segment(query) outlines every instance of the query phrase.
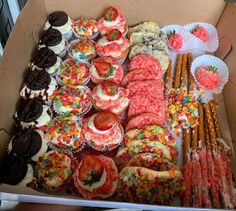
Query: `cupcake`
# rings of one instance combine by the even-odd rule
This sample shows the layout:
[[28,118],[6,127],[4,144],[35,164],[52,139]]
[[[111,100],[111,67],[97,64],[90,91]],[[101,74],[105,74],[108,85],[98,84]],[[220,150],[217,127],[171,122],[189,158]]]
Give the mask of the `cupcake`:
[[96,84],[98,84],[104,81],[108,81],[113,82],[119,85],[124,75],[124,72],[122,66],[113,59],[112,58],[104,57],[102,58],[100,57],[93,60],[90,68],[91,80]]
[[81,120],[79,117],[75,116],[59,116],[51,121],[48,125],[45,130],[45,137],[48,142],[54,147],[60,150],[64,150],[67,153],[71,153],[75,151],[77,151],[83,146],[84,140],[84,136],[82,130]]
[[44,47],[36,51],[32,59],[29,64],[29,68],[33,70],[45,70],[50,74],[52,74],[57,71],[57,69],[61,64],[62,61],[60,57],[59,57],[51,50],[46,47]]
[[23,158],[9,155],[0,163],[0,168],[2,169],[0,172],[0,183],[3,183],[11,185],[15,185],[23,187],[27,187],[33,180],[33,170],[32,165],[28,164]]
[[32,160],[37,162],[38,161],[40,156],[41,156],[48,151],[48,146],[44,133],[40,130],[33,130],[27,129],[29,130],[23,130],[21,131],[11,139],[8,147],[8,151],[13,154],[17,156]]
[[21,126],[23,129],[26,128],[38,128],[42,126],[46,125],[50,122],[52,115],[50,108],[46,105],[45,105],[39,100],[35,98],[27,100],[21,99],[20,103],[15,114],[13,118],[14,118],[16,124]]
[[96,39],[99,33],[98,32],[97,21],[94,19],[90,17],[85,17],[85,16],[79,19],[80,20],[75,21],[75,23],[73,27],[75,36],[78,38],[83,38]]
[[120,62],[118,63],[123,63],[128,54],[130,45],[130,43],[128,39],[124,37],[120,31],[116,29],[114,29],[112,30],[100,39],[98,41],[96,44],[96,49],[99,56],[104,57],[110,57],[118,61]]
[[103,16],[98,21],[98,29],[100,34],[103,35],[107,34],[110,31],[114,29],[118,29],[122,34],[126,35],[126,34],[128,30],[128,26],[127,26],[125,17],[121,14],[119,13],[117,9],[113,7],[108,7],[104,12]]
[[89,111],[91,107],[90,94],[90,90],[85,86],[64,86],[57,90],[56,90],[52,96],[53,103],[55,112],[59,114],[68,114],[79,115],[84,114]]
[[90,77],[90,73],[88,64],[75,61],[74,59],[68,59],[64,61],[62,65],[61,65],[57,74],[57,78],[59,82],[65,85],[76,85],[87,84],[89,81]]
[[69,43],[68,52],[69,56],[74,59],[77,60],[85,62],[92,60],[96,55],[96,51],[95,48],[94,43],[92,40],[85,38],[84,39],[80,39],[74,40]]
[[73,27],[73,22],[71,19],[65,12],[61,11],[56,11],[52,13],[48,16],[48,19],[45,25],[44,29],[46,30],[50,28],[53,28],[58,30],[64,37],[67,40],[71,39],[71,38],[73,34],[72,25]]
[[112,82],[106,81],[102,83],[97,85],[93,90],[91,94],[91,100],[93,105],[96,110],[106,110],[110,111],[115,114],[119,115],[120,114],[128,107],[129,101],[128,97],[129,93],[129,90],[122,87],[120,87],[114,83]]
[[107,198],[111,196],[115,193],[117,186],[119,177],[117,168],[114,162],[111,158],[101,155],[96,156],[94,155],[86,155],[82,160],[74,172],[73,177],[74,184],[78,192],[85,198]]
[[117,121],[118,117],[114,114],[108,111],[104,111],[95,114],[88,118],[84,119],[83,124],[83,130],[85,137],[85,139],[89,145],[91,147],[96,150],[101,151],[110,151],[114,149],[119,146],[123,138],[123,130],[121,127],[120,123]]
[[35,167],[35,173],[39,187],[41,187],[46,190],[53,191],[61,191],[65,189],[69,182],[70,181],[73,169],[73,162],[70,157],[62,153],[53,150],[48,152],[41,157],[40,158]]
[[39,39],[39,43],[38,45],[39,49],[46,47],[47,47],[60,57],[62,57],[63,58],[66,54],[66,42],[64,38],[60,32],[56,29],[50,28],[41,33]]
[[49,73],[44,70],[36,70],[34,71],[29,71],[29,72],[24,81],[23,86],[20,92],[20,96],[24,98],[24,99],[28,99],[35,98],[35,97],[40,98],[45,101],[48,101],[48,96],[49,98],[58,87],[58,85],[56,81]]

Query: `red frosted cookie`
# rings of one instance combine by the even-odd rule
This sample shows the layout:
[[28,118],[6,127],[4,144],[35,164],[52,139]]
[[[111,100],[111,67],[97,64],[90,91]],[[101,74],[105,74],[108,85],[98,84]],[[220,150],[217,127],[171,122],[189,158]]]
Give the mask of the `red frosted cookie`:
[[129,97],[131,97],[137,94],[154,94],[160,99],[164,99],[163,90],[163,83],[157,80],[147,80],[143,81],[135,81],[128,83],[127,88],[129,91]]

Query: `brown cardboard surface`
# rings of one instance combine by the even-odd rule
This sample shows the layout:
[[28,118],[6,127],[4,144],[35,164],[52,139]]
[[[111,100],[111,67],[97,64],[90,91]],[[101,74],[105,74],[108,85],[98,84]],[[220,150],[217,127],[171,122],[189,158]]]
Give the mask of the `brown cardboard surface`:
[[229,80],[224,89],[224,98],[225,106],[229,123],[230,131],[231,131],[232,141],[234,146],[234,150],[236,150],[236,120],[235,116],[236,110],[236,99],[235,95],[236,91],[236,64],[235,60],[236,56],[236,29],[235,25],[236,15],[236,5],[234,4],[228,4],[224,11],[224,12],[217,26],[219,37],[220,38],[224,36],[227,36],[231,43],[232,47],[232,49],[228,55],[225,59],[225,61],[229,68],[230,73]]
[[[3,57],[0,66],[0,129],[3,128],[9,131],[12,124],[11,118],[15,111],[15,107],[16,103],[19,98],[19,91],[23,78],[22,76],[29,61],[40,31],[46,20],[46,15],[55,10],[64,10],[73,18],[77,18],[83,15],[91,16],[97,18],[101,15],[105,7],[112,5],[117,6],[122,12],[128,20],[128,24],[132,25],[144,20],[151,20],[155,21],[161,25],[174,24],[183,24],[196,21],[204,21],[215,25],[219,20],[226,3],[222,0],[197,0],[193,1],[185,0],[104,0],[56,0],[30,0],[19,17],[5,49]],[[236,150],[236,118],[234,118],[236,111],[236,98],[232,97],[236,91],[236,83],[234,80],[236,77],[236,65],[235,61],[236,55],[236,51],[232,50],[225,60],[230,68],[230,80],[224,91],[224,95],[218,96],[220,106],[219,115],[225,139],[231,144],[231,139],[233,139]],[[232,5],[228,5],[223,14],[219,22],[218,27],[220,37],[225,36],[229,37],[234,48],[236,48],[236,28],[233,26],[236,19],[236,6]],[[44,194],[28,189],[24,189],[5,185],[1,185],[1,191],[12,193],[19,193],[39,195]],[[0,131],[0,152],[2,156],[9,136],[5,133]]]
[[129,25],[137,24],[141,21],[147,20],[151,20],[156,22],[160,24],[161,26],[169,24],[185,24],[190,22],[199,21],[205,21],[209,23],[216,24],[220,16],[225,5],[225,2],[222,0],[178,0],[101,0],[69,0],[71,1],[65,0],[58,1],[52,0],[45,0],[45,4],[48,12],[49,13],[56,10],[63,10],[67,12],[73,18],[77,18],[83,15],[90,16],[95,18],[99,18],[102,14],[105,8],[110,5],[117,6],[127,19]]

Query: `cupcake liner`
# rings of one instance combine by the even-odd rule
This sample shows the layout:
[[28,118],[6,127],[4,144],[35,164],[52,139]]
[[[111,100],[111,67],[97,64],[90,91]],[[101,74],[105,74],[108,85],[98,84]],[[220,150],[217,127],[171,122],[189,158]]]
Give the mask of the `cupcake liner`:
[[99,32],[98,32],[91,36],[85,37],[87,36],[83,36],[79,35],[74,29],[74,36],[78,39],[88,38],[88,39],[92,40],[96,40],[99,34]]
[[[208,55],[204,55],[199,57],[194,60],[191,66],[191,72],[194,77],[194,78],[198,85],[199,85],[205,89],[209,92],[216,94],[217,94],[221,93],[223,89],[229,78],[229,71],[227,65],[220,59],[214,56]],[[196,72],[196,70],[200,67],[204,66],[208,66],[210,65],[215,66],[217,69],[218,73],[220,77],[220,81],[218,85],[213,89],[208,89],[202,86],[197,80],[195,76]]]
[[[77,61],[84,62],[88,62],[95,58],[97,55],[96,51],[94,54],[92,54],[88,56],[90,57],[86,58],[81,59],[83,58],[77,58],[72,55],[71,52],[70,52],[74,45],[75,45],[80,42],[81,39],[74,39],[76,40],[72,40],[68,45],[67,49],[69,57],[70,57],[75,60]],[[95,46],[94,42],[91,40],[90,40],[94,45]]]
[[212,25],[207,23],[201,22],[193,22],[195,23],[191,23],[184,26],[184,29],[191,33],[191,31],[195,29],[198,26],[202,26],[208,31],[209,35],[209,41],[206,43],[205,43],[200,39],[193,35],[195,41],[195,47],[200,50],[211,52],[215,52],[217,49],[219,45],[219,41],[217,32],[216,28]]
[[67,54],[67,50],[65,46],[65,49],[58,54],[59,57],[63,59],[66,55]]
[[187,30],[182,26],[180,25],[169,25],[162,28],[162,33],[163,31],[166,35],[172,31],[175,30],[176,33],[181,35],[183,38],[183,44],[182,48],[177,51],[175,51],[169,46],[168,46],[171,50],[175,52],[180,53],[188,51],[192,51],[195,47],[195,39],[193,35]]
[[65,34],[63,34],[63,36],[66,40],[70,40],[71,39],[73,34],[73,30],[71,29],[70,31]]

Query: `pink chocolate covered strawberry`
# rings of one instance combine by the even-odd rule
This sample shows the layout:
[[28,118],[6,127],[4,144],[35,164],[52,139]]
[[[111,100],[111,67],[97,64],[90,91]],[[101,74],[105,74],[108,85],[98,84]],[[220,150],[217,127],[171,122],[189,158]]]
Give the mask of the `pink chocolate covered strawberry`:
[[208,42],[209,38],[209,34],[207,30],[202,26],[197,26],[192,32],[193,36],[194,35],[205,43]]
[[196,78],[197,80],[200,84],[208,89],[213,89],[218,85],[220,81],[220,77],[218,73],[217,68],[213,66],[208,66],[206,67],[201,67],[197,69],[196,74]]
[[168,44],[171,48],[172,49],[175,51],[177,51],[181,49],[183,45],[183,37],[174,30],[170,32],[169,32],[167,36],[168,38]]

